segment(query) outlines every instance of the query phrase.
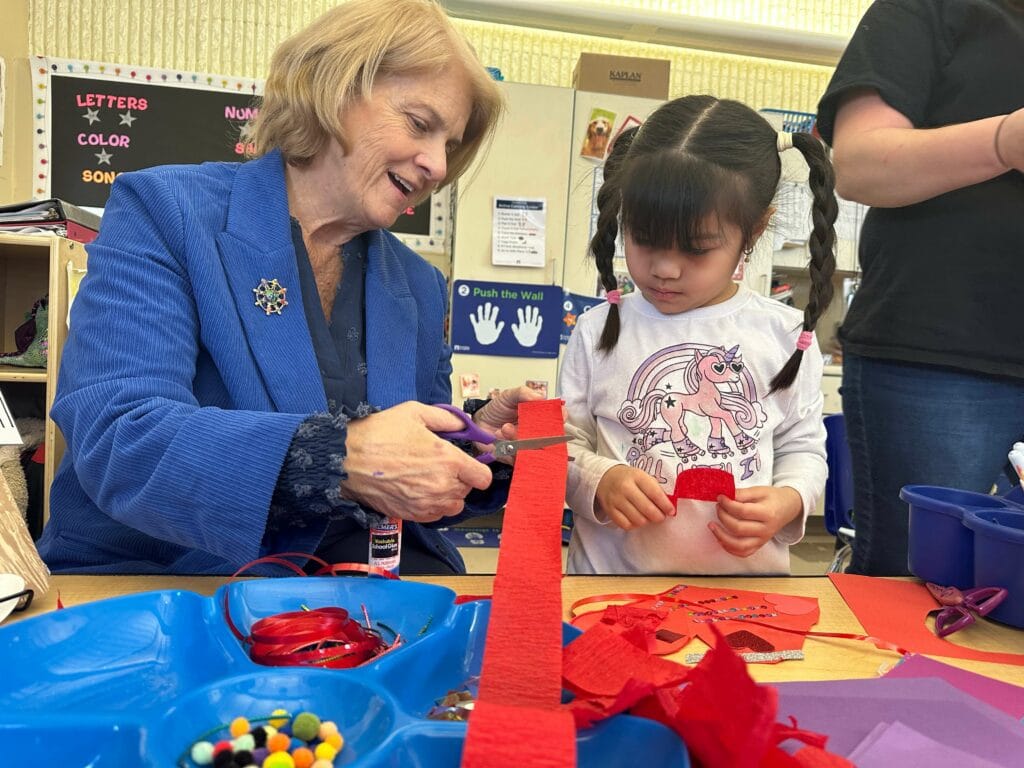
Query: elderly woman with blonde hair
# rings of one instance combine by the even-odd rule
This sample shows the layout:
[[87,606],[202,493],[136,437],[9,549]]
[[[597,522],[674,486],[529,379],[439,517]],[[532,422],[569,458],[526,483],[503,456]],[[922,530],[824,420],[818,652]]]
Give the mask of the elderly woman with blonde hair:
[[[459,419],[429,404],[450,402],[451,352],[442,335],[448,294],[444,276],[386,231],[401,213],[463,174],[489,136],[503,108],[501,94],[460,34],[433,0],[354,0],[340,5],[280,45],[273,58],[259,114],[247,130],[256,156],[246,162],[161,167],[121,175],[114,186],[97,240],[88,247],[89,269],[74,306],[53,414],[68,448],[53,485],[51,518],[38,547],[53,571],[103,572],[228,573],[263,555],[285,552],[314,553],[332,562],[366,561],[368,528],[385,517],[405,519],[402,572],[458,572],[465,569],[456,550],[426,524],[461,514],[494,511],[507,495],[507,479],[434,433],[459,429]],[[525,388],[505,391],[474,413],[477,424],[500,437],[513,436],[517,403],[538,396]]]

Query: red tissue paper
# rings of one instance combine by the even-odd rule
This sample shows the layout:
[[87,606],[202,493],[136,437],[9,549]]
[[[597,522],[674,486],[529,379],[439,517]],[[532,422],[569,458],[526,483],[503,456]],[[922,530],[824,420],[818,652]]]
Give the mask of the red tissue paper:
[[[621,634],[606,626],[597,624],[564,649],[563,683],[578,696],[569,706],[580,728],[624,710],[666,724],[684,739],[695,768],[851,768],[851,763],[824,750],[827,736],[799,729],[795,722],[790,725],[777,723],[777,691],[771,687],[757,685],[748,674],[744,661],[724,642],[717,642],[696,667],[690,668],[651,656],[646,650],[630,642],[629,633]],[[792,738],[807,745],[791,755],[779,746]],[[718,640],[723,640],[720,632],[712,626]]]

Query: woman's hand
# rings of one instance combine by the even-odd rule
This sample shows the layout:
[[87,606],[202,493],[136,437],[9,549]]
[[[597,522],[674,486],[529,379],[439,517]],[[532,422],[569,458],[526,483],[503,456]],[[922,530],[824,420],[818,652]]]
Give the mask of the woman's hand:
[[642,470],[626,465],[618,465],[606,471],[599,482],[595,496],[595,512],[602,513],[615,525],[626,531],[653,523],[663,522],[668,517],[677,514],[674,505],[662,489],[658,481]]
[[709,522],[708,527],[727,552],[738,557],[748,557],[756,552],[785,526],[800,515],[803,510],[802,498],[796,490],[790,487],[755,486],[736,490],[736,499],[732,500],[724,496],[719,496],[717,510],[718,521]]
[[448,441],[436,436],[436,432],[457,431],[464,426],[458,417],[441,409],[416,402],[406,402],[348,424],[344,467],[348,477],[340,486],[344,496],[389,517],[427,523],[458,514],[463,510],[465,497],[472,488],[483,489],[489,487],[492,477],[490,470]]

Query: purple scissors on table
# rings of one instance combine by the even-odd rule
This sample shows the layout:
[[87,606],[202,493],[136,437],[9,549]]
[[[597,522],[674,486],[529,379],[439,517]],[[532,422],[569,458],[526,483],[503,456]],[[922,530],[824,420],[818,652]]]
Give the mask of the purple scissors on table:
[[997,587],[982,587],[964,590],[953,587],[943,587],[929,582],[925,585],[932,595],[943,607],[935,618],[935,633],[940,638],[957,631],[975,622],[975,615],[986,616],[1000,604],[1007,597],[1007,589]]
[[491,450],[477,456],[477,460],[483,463],[490,463],[499,458],[516,456],[519,451],[538,449],[568,442],[571,438],[567,435],[562,435],[514,440],[501,440],[477,426],[469,415],[457,407],[447,404],[435,404],[435,407],[443,409],[460,418],[465,425],[462,430],[450,432],[437,432],[439,437],[452,440],[465,440],[492,446]]

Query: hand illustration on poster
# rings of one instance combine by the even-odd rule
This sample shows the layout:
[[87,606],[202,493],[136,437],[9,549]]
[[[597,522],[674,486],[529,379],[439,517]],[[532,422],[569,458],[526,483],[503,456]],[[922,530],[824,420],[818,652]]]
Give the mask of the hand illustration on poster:
[[532,347],[536,345],[543,323],[543,319],[540,315],[540,311],[538,307],[527,305],[526,307],[517,309],[518,324],[513,324],[511,328],[516,339],[522,347]]
[[494,343],[499,337],[505,325],[504,321],[496,323],[499,312],[499,308],[488,302],[476,308],[476,315],[470,314],[469,318],[473,328],[474,334],[478,343],[486,346]]
[[560,286],[469,281],[455,281],[453,288],[450,327],[453,352],[504,356],[553,358],[558,356],[563,291]]

